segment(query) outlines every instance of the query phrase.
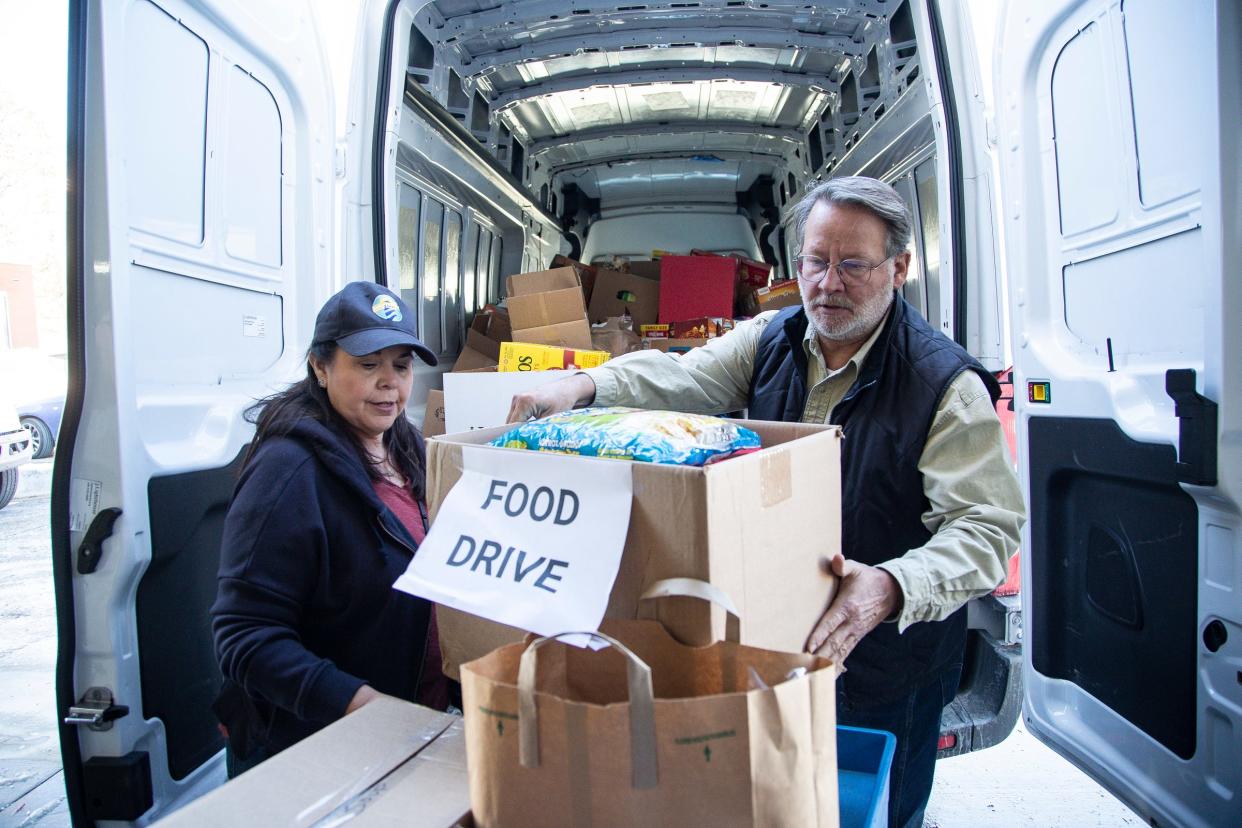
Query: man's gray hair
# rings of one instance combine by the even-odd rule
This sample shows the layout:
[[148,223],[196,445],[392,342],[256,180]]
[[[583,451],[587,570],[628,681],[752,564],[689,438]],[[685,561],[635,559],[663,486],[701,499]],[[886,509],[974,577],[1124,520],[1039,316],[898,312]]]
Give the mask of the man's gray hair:
[[882,220],[887,227],[885,251],[887,257],[898,255],[908,248],[912,233],[912,220],[909,208],[894,188],[885,183],[870,177],[855,176],[835,178],[820,184],[807,193],[795,208],[795,223],[799,248],[804,240],[806,224],[810,213],[818,202],[854,205],[864,208]]

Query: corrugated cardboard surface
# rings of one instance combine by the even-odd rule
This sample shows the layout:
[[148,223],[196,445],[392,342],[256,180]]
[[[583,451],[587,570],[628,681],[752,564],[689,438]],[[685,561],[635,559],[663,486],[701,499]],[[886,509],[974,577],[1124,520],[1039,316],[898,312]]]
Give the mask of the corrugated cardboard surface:
[[562,267],[549,270],[510,275],[507,279],[508,297],[569,288],[577,288],[581,286],[577,270],[573,267]]
[[159,824],[168,827],[209,825],[245,826],[312,825],[332,814],[351,813],[350,826],[407,825],[416,826],[451,826],[470,810],[463,730],[457,717],[385,696],[350,714],[183,808]]
[[628,309],[636,331],[640,325],[656,323],[659,315],[660,287],[659,282],[652,279],[608,269],[600,268],[596,273],[595,287],[589,307],[589,318],[592,323],[600,323],[611,317],[621,316]]
[[589,325],[584,315],[580,320],[524,329],[514,329],[513,334],[513,341],[547,345],[576,350],[594,350]]
[[512,296],[506,301],[513,330],[520,330],[580,320],[587,316],[581,288],[575,287],[521,295]]
[[[840,428],[813,424],[740,421],[760,434],[764,450],[702,468],[632,463],[634,498],[622,560],[606,612],[609,617],[632,618],[640,614],[638,595],[656,579],[690,577],[708,581],[726,591],[740,611],[742,644],[798,652],[831,599],[834,583],[818,562],[840,550]],[[522,637],[519,631],[442,607],[437,616],[446,672],[455,678],[462,663]],[[658,618],[685,643],[704,644],[723,637],[723,614],[692,599],[677,598],[643,604],[641,616]],[[428,443],[428,496],[433,520],[441,502],[461,475],[461,446],[482,444],[504,432],[502,427],[436,438]],[[573,464],[578,458],[564,455],[559,461]]]
[[428,393],[425,409],[424,421],[422,431],[424,438],[445,434],[445,405],[444,392],[438,389],[430,389]]
[[494,367],[498,364],[500,349],[500,342],[493,340],[473,328],[467,331],[465,345],[452,369],[455,372],[476,370],[490,367]]

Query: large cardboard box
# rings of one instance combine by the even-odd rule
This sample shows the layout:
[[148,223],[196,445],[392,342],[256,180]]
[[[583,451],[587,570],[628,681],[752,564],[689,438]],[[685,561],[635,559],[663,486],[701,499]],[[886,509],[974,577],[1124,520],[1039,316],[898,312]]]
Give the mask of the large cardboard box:
[[[831,599],[835,580],[819,564],[840,550],[840,429],[834,426],[758,421],[740,421],[760,435],[764,449],[702,468],[631,462],[634,497],[622,559],[607,608],[608,617],[631,618],[640,616],[639,596],[652,583],[665,578],[690,577],[711,582],[730,595],[741,613],[741,643],[798,653]],[[437,616],[446,673],[456,678],[461,664],[521,638],[521,631],[441,606]],[[505,432],[505,426],[434,438],[428,444],[428,497],[433,520],[446,495],[461,475],[463,446],[482,445]],[[724,614],[692,599],[644,602],[641,615],[658,619],[681,641],[700,645],[724,637]],[[581,462],[582,458],[567,455],[556,458],[566,464]],[[516,451],[488,446],[487,451]]]
[[461,718],[389,697],[379,698],[191,803],[158,824],[170,828],[223,824],[231,828],[335,824],[348,820],[348,826],[422,826],[446,828],[457,824],[470,813],[463,723]]
[[659,315],[660,285],[656,280],[614,270],[600,268],[596,273],[595,288],[589,307],[589,318],[592,324],[604,323],[608,318],[621,316],[628,310],[636,331],[640,325],[656,323]]
[[510,320],[514,331],[581,320],[586,316],[581,288],[575,287],[512,296],[507,299]]
[[734,259],[725,257],[687,256],[666,256],[661,259],[659,322],[668,323],[704,317],[733,318],[735,287],[737,279],[737,264]]
[[517,274],[507,277],[507,295],[510,297],[568,288],[580,288],[581,284],[577,270],[573,267],[561,267],[543,271],[535,271],[521,274]]
[[580,320],[523,329],[515,329],[513,333],[513,341],[545,345],[578,351],[586,351],[595,350],[589,325],[584,314]]
[[573,266],[508,276],[509,297],[507,301],[512,327],[512,340],[589,351],[592,347],[589,324],[578,271]]

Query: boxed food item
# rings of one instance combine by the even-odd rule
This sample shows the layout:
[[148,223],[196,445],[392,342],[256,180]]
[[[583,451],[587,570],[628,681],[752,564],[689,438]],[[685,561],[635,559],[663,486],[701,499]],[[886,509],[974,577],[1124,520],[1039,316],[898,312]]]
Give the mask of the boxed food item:
[[[738,263],[738,276],[739,282],[751,288],[756,289],[767,285],[771,275],[772,265],[766,263],[740,256],[726,256]],[[693,249],[690,255],[703,256],[712,256],[721,257],[725,255],[699,249]]]
[[696,319],[673,322],[670,327],[670,338],[677,339],[702,339],[713,338],[723,335],[734,328],[734,321],[730,318],[719,318],[704,317]]
[[[741,618],[741,643],[790,652],[802,651],[809,633],[831,601],[835,581],[819,564],[840,550],[840,428],[816,424],[740,421],[759,435],[763,449],[702,468],[613,461],[630,465],[633,482],[633,501],[620,565],[608,601],[606,617],[635,618],[639,611],[639,597],[654,581],[684,576],[708,581],[734,598]],[[437,616],[446,673],[456,678],[461,664],[521,638],[522,631],[442,606]],[[485,445],[509,429],[503,426],[433,438],[427,448],[428,499],[433,521],[441,503],[462,474],[464,448],[476,445],[489,452],[515,451]],[[650,610],[679,640],[703,645],[723,637],[724,615],[692,600],[671,599]],[[551,462],[569,465],[602,462],[596,459],[566,455],[546,455]]]
[[352,826],[409,825],[414,814],[419,825],[450,826],[468,817],[470,807],[464,724],[461,718],[384,695],[171,814],[159,824],[173,828],[208,825],[251,826],[348,824]]
[[609,359],[610,353],[591,350],[577,350],[520,342],[509,342],[500,344],[499,365],[500,372],[524,371],[540,371],[566,369],[582,369],[596,367]]
[[732,318],[734,310],[734,299],[737,267],[733,259],[722,257],[684,256],[664,256],[661,260],[659,322],[667,323],[704,317]]
[[640,337],[644,339],[655,338],[669,338],[672,325],[665,323],[663,324],[645,324],[639,326],[639,331]]
[[710,340],[706,338],[653,338],[644,340],[643,345],[645,349],[652,349],[670,353],[684,353],[694,348],[703,346]]
[[774,283],[769,286],[760,288],[755,291],[755,298],[760,311],[768,311],[801,304],[802,298],[797,279],[792,279]]

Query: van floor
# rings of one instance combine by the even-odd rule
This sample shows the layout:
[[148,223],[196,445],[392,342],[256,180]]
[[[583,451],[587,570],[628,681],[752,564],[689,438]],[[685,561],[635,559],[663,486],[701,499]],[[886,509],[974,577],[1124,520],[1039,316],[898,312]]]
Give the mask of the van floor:
[[[24,464],[16,497],[0,514],[0,537],[5,538],[4,554],[0,558],[0,592],[5,598],[0,614],[0,713],[0,824],[37,828],[67,828],[70,824],[60,765],[53,683],[56,633],[48,519],[52,459]],[[936,780],[925,824],[939,828],[995,828],[1026,825],[1059,828],[1104,828],[1143,824],[1132,811],[1047,747],[1030,736],[1020,723],[1004,742],[987,750],[946,759],[937,766]]]

